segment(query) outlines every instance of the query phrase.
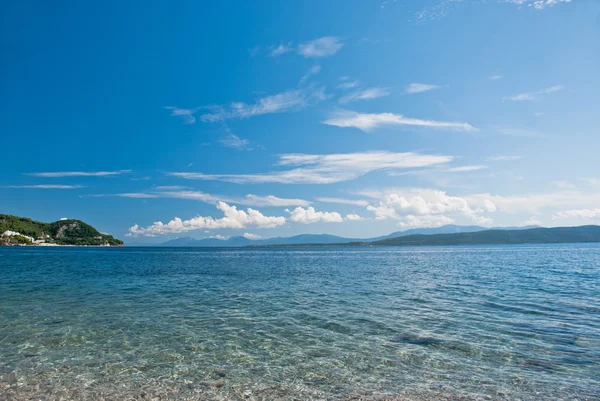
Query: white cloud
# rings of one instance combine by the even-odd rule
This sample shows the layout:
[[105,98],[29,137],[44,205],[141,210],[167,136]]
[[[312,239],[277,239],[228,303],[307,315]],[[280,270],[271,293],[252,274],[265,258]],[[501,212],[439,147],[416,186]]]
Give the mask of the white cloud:
[[129,170],[119,170],[117,171],[111,171],[89,172],[43,172],[29,173],[25,175],[29,175],[39,177],[48,177],[52,178],[59,177],[88,177],[109,176],[113,176],[132,172]]
[[552,184],[557,187],[559,188],[566,189],[575,189],[576,187],[575,185],[567,181],[561,180],[554,180],[556,181],[552,181]]
[[365,220],[361,216],[355,213],[351,213],[346,215],[345,219],[351,221],[356,221]]
[[520,5],[527,5],[534,8],[539,10],[556,5],[560,3],[569,3],[573,0],[503,0],[507,3],[510,3]]
[[158,196],[153,194],[143,193],[120,193],[122,194],[117,194],[116,196],[128,198],[135,198],[139,199],[152,198],[158,198]]
[[580,178],[589,185],[595,186],[596,185],[600,185],[600,179],[592,178]]
[[69,219],[65,217],[63,217],[59,219],[61,220],[59,221],[65,221]]
[[78,185],[49,185],[43,184],[41,185],[20,185],[4,186],[4,188],[14,188],[35,189],[71,189],[84,188],[84,186]]
[[183,190],[187,188],[188,187],[176,185],[169,185],[167,186],[157,186],[153,187],[153,189],[163,191],[174,191]]
[[370,88],[363,90],[357,91],[341,97],[339,100],[340,103],[346,103],[355,101],[360,100],[369,100],[381,97],[389,96],[390,94],[386,88],[379,88]]
[[293,47],[291,42],[287,43],[288,44],[281,43],[277,46],[273,46],[268,54],[272,57],[276,57],[289,52],[293,50]]
[[479,165],[472,165],[470,166],[462,166],[449,168],[445,169],[441,169],[442,172],[447,172],[451,173],[458,172],[467,172],[476,171],[484,169],[487,169],[487,166]]
[[311,41],[305,42],[299,45],[297,50],[299,54],[306,58],[323,57],[333,55],[343,47],[343,43],[340,38],[332,36],[328,36],[326,37],[322,37]]
[[353,199],[335,198],[320,197],[316,200],[320,202],[330,203],[343,204],[347,204],[359,206],[366,206],[370,203],[369,202],[365,200],[355,200]]
[[493,75],[495,76],[490,76],[489,79],[492,80],[498,80],[503,78],[503,76],[499,75]]
[[318,74],[321,70],[321,66],[317,65],[314,66],[302,77],[300,81],[300,85],[304,84],[311,76]]
[[397,225],[401,227],[438,227],[454,223],[455,221],[452,219],[443,215],[424,215],[420,216],[410,215],[401,217],[401,221]]
[[277,206],[281,207],[296,206],[308,206],[311,202],[302,199],[286,198],[280,198],[272,195],[260,196],[249,194],[244,197],[235,197],[215,195],[199,191],[169,191],[156,194],[162,197],[185,199],[196,200],[208,203],[216,203],[219,201],[252,206]]
[[561,211],[553,214],[552,219],[555,220],[574,218],[575,219],[582,219],[587,220],[596,219],[600,218],[600,207],[595,209],[576,209]]
[[361,113],[345,110],[339,110],[330,114],[328,119],[323,122],[324,124],[347,128],[350,127],[357,128],[365,132],[369,132],[381,126],[392,125],[398,125],[419,126],[437,128],[445,128],[466,131],[475,131],[474,127],[467,123],[455,122],[445,122],[430,120],[417,119],[404,117],[403,115],[390,113]]
[[186,179],[217,180],[236,183],[283,183],[287,184],[302,183],[327,184],[350,180],[354,179],[370,172],[380,170],[416,168],[446,163],[453,160],[453,156],[431,155],[410,152],[400,153],[381,151],[364,152],[343,154],[312,155],[302,154],[285,154],[280,156],[279,166],[297,166],[291,170],[275,171],[263,174],[210,174],[183,172],[172,172],[168,175]]
[[223,121],[229,119],[242,119],[260,115],[278,113],[294,110],[302,109],[312,103],[324,100],[327,97],[323,89],[306,88],[308,89],[300,89],[290,90],[273,95],[266,96],[258,99],[254,104],[248,104],[240,102],[236,102],[232,103],[228,106],[221,106],[213,107],[213,113],[204,114],[199,118],[204,122],[212,122]]
[[414,94],[426,92],[432,90],[437,89],[440,87],[437,85],[429,84],[415,83],[411,83],[405,87],[405,93],[408,94]]
[[244,233],[243,236],[248,239],[251,240],[257,240],[263,238],[260,235],[252,233]]
[[503,97],[503,100],[518,101],[530,101],[538,99],[540,95],[548,94],[551,93],[562,90],[564,87],[561,85],[557,85],[555,86],[549,87],[536,92],[530,92],[518,94],[516,95]]
[[194,114],[199,110],[196,108],[188,109],[180,108],[173,106],[167,106],[164,108],[171,111],[171,116],[181,117],[185,124],[195,124],[196,120]]
[[505,155],[503,156],[491,156],[487,158],[486,157],[486,161],[511,161],[518,160],[523,158],[523,156],[512,155],[512,156]]
[[235,206],[231,206],[224,202],[218,202],[217,209],[223,212],[224,216],[219,218],[200,216],[187,220],[182,220],[177,217],[165,224],[159,221],[154,223],[146,228],[140,227],[136,224],[129,228],[128,236],[152,236],[185,232],[202,229],[220,229],[224,228],[239,229],[248,227],[265,228],[270,228],[285,224],[285,217],[277,216],[265,216],[257,210],[249,208],[246,211],[242,210],[238,210]]
[[458,216],[465,217],[478,224],[487,224],[492,221],[489,217],[481,216],[485,212],[492,212],[496,211],[494,203],[489,201],[486,208],[473,208],[465,198],[447,195],[444,191],[425,189],[410,189],[386,194],[377,202],[368,206],[367,210],[373,212],[377,220],[391,219],[400,220],[400,225],[413,226],[431,226],[448,224],[454,221],[451,216]]
[[556,192],[551,192],[514,196],[493,195],[488,193],[476,194],[465,196],[469,203],[478,206],[483,204],[484,200],[488,200],[495,204],[499,212],[514,213],[528,213],[538,215],[544,210],[571,208],[575,209],[594,208],[600,203],[600,193],[585,193],[575,190],[563,190]]
[[287,211],[290,213],[290,220],[297,223],[301,223],[306,224],[320,222],[332,222],[341,223],[343,220],[342,216],[337,212],[327,212],[317,211],[312,207],[304,208],[298,207],[291,211]]
[[240,203],[249,205],[258,206],[278,206],[282,207],[293,206],[308,206],[311,202],[301,199],[294,199],[280,198],[272,195],[264,196],[259,196],[248,194]]
[[344,82],[338,85],[337,88],[342,89],[351,89],[359,86],[359,81],[355,80],[355,81]]
[[230,133],[228,135],[218,141],[223,145],[223,146],[240,150],[248,149],[249,142],[247,139],[243,139],[234,134]]

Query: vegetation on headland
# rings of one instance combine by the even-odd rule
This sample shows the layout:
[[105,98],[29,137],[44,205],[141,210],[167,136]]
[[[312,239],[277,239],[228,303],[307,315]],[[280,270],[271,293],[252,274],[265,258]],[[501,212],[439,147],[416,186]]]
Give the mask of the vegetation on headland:
[[116,239],[110,235],[101,233],[91,226],[79,220],[70,219],[57,221],[52,223],[44,223],[27,218],[4,214],[0,214],[0,236],[7,231],[15,232],[20,234],[0,237],[0,245],[25,244],[34,244],[30,238],[39,244],[74,245],[117,246],[123,246],[123,241]]
[[438,245],[474,245],[513,244],[558,243],[600,242],[600,226],[591,226],[544,228],[537,228],[522,230],[490,230],[466,233],[424,235],[413,235],[395,238],[390,238],[365,244],[365,245],[394,246],[415,246]]

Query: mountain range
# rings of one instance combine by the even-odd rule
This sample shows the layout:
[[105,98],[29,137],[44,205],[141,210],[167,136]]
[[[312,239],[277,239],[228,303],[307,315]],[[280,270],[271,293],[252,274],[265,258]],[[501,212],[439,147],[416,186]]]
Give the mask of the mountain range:
[[[158,245],[168,247],[237,247],[252,246],[285,245],[328,244],[340,244],[374,242],[394,238],[416,235],[426,235],[447,234],[468,233],[489,230],[489,228],[478,226],[468,226],[446,225],[441,227],[431,228],[419,228],[396,232],[383,236],[371,238],[348,238],[326,234],[305,234],[288,237],[277,237],[266,239],[253,240],[240,236],[233,237],[226,239],[211,238],[199,239],[195,239],[191,237],[182,237],[171,240]],[[495,230],[522,230],[526,229],[537,228],[537,226],[526,226],[522,227],[499,227],[493,229]]]

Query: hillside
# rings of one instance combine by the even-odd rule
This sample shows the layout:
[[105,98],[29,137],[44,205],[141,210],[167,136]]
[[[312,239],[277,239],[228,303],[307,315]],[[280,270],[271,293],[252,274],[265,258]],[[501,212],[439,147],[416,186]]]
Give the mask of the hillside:
[[[489,228],[478,226],[468,226],[446,225],[441,227],[429,228],[419,228],[396,232],[383,236],[372,238],[348,238],[327,234],[302,234],[290,237],[277,237],[264,239],[252,240],[239,236],[226,239],[209,238],[201,239],[195,239],[191,237],[182,237],[167,241],[158,246],[179,247],[232,247],[255,246],[284,245],[329,244],[340,244],[362,242],[373,242],[386,239],[419,234],[427,235],[472,232],[489,230]],[[499,227],[493,229],[495,230],[519,230],[533,228],[533,226],[525,227]]]
[[[31,237],[37,240],[43,238],[46,243],[51,243],[59,245],[99,245],[122,246],[123,242],[110,235],[101,233],[91,226],[79,220],[63,220],[50,223],[39,222],[28,218],[15,216],[4,214],[0,214],[0,235],[7,231],[18,232],[24,236]],[[10,237],[6,237],[3,242],[10,242]]]
[[582,226],[578,227],[537,228],[522,230],[490,230],[466,233],[423,235],[413,235],[386,239],[363,244],[367,245],[398,246],[450,245],[504,244],[560,243],[589,242],[600,242],[600,226]]

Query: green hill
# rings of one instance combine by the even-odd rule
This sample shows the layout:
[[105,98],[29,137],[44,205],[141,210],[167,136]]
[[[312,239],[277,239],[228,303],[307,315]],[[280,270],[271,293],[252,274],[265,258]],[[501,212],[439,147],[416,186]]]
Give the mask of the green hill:
[[578,227],[536,228],[524,230],[490,230],[467,233],[444,234],[428,235],[413,235],[386,239],[365,244],[365,245],[404,246],[447,245],[508,244],[560,243],[591,242],[600,242],[600,226],[582,226]]
[[44,223],[27,218],[4,214],[0,214],[0,235],[7,231],[13,231],[36,239],[41,238],[45,238],[47,242],[55,243],[61,245],[100,245],[123,246],[123,241],[116,239],[110,235],[101,233],[91,226],[79,220],[63,220],[50,223]]

